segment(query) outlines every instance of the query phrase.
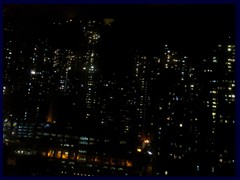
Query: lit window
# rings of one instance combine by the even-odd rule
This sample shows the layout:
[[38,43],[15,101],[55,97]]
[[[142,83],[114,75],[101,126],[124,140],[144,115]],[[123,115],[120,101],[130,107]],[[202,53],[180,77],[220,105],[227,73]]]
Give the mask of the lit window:
[[140,152],[143,150],[139,148],[138,147],[137,151]]
[[132,167],[132,162],[128,160],[127,159],[126,164],[128,167]]
[[[83,136],[79,138],[81,139],[79,140],[88,140],[88,137]],[[87,115],[89,115],[88,113]]]
[[214,166],[213,168],[212,166],[212,172],[216,171],[215,170]]
[[61,151],[57,151],[55,157],[57,158],[61,158],[62,151],[61,153]]
[[199,165],[197,165],[197,171],[199,171]]
[[54,153],[54,150],[49,150],[47,155],[49,156],[47,157],[53,157]]
[[149,140],[145,140],[144,143],[149,144],[151,142]]

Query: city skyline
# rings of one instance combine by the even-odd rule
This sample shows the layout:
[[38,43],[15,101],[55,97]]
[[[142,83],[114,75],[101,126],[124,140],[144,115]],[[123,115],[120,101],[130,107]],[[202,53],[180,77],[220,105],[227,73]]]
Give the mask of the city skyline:
[[169,175],[235,175],[235,77],[234,6],[227,5],[88,5],[6,5],[4,11],[4,84],[3,88],[4,108],[4,175],[66,175],[83,176],[116,175],[156,176]]

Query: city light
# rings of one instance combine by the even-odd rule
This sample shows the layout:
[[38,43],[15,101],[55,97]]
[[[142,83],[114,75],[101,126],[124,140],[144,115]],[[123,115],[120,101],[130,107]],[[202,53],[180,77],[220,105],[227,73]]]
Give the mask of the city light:
[[148,151],[146,152],[150,155],[152,155],[152,152]]
[[150,142],[148,139],[143,141],[145,142],[143,143],[149,144]]
[[[236,103],[235,70],[235,40],[227,37],[233,33],[234,6],[228,5],[219,9],[219,6],[168,6],[147,5],[137,6],[122,5],[117,8],[112,5],[101,7],[108,19],[99,14],[100,6],[84,5],[63,5],[54,7],[54,11],[48,6],[34,6],[34,12],[24,5],[18,6],[4,5],[3,80],[3,125],[4,175],[9,176],[145,176],[165,176],[169,175],[180,176],[184,175],[203,176],[215,175],[225,176],[234,175],[235,171],[235,120]],[[181,27],[181,34],[174,31],[177,26]],[[188,34],[198,24],[193,36]],[[147,17],[142,19],[141,12]],[[214,158],[208,158],[214,154]]]

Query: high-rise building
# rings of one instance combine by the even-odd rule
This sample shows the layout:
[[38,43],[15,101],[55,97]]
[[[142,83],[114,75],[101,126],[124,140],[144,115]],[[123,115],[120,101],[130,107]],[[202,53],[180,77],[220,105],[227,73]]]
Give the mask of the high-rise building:
[[205,171],[214,174],[218,174],[227,175],[234,172],[235,156],[234,158],[235,150],[234,152],[235,132],[234,128],[235,126],[235,77],[234,73],[235,55],[235,47],[231,41],[229,38],[225,43],[219,44],[213,52],[211,57],[207,58],[203,60],[202,71],[202,92],[205,94],[203,102],[205,107],[205,111],[204,118],[210,120],[203,125],[208,127],[208,130],[205,129],[206,136],[206,140],[205,149],[207,153],[211,154],[211,162],[209,162],[209,165]]
[[[51,39],[42,37],[25,40],[15,35],[19,27],[6,24],[4,28],[5,37],[4,42],[4,84],[3,88],[4,106],[4,120],[3,135],[4,143],[9,149],[6,164],[13,169],[6,170],[7,174],[24,175],[69,175],[80,176],[113,175],[224,175],[233,174],[235,161],[234,153],[235,101],[235,82],[234,78],[235,46],[230,40],[218,45],[214,51],[199,63],[190,57],[181,55],[166,45],[159,45],[159,52],[155,53],[141,51],[137,51],[133,57],[135,71],[128,75],[114,72],[108,77],[104,76],[100,69],[101,47],[105,31],[113,19],[67,18],[52,23],[54,31],[61,31],[67,36],[67,28],[78,30],[78,43],[74,48],[51,43]],[[64,38],[59,38],[64,45]]]
[[[149,162],[150,166],[145,164],[146,171],[150,174],[155,175],[185,175],[190,174],[194,175],[221,174],[229,173],[234,171],[234,104],[235,98],[234,91],[235,85],[233,69],[234,65],[234,45],[229,44],[219,45],[217,50],[213,52],[212,58],[205,59],[201,65],[192,61],[186,56],[181,57],[177,53],[172,51],[165,45],[162,55],[155,56],[140,56],[136,62],[136,76],[139,83],[135,86],[140,88],[136,103],[137,115],[136,120],[138,128],[138,137],[140,138],[144,134],[148,144],[147,149],[151,156]],[[140,153],[147,146],[143,139],[138,139],[142,147],[138,146]],[[228,136],[223,137],[222,131],[228,132]],[[150,101],[146,101],[148,96]],[[143,117],[148,118],[140,120]],[[201,158],[204,155],[205,159]]]

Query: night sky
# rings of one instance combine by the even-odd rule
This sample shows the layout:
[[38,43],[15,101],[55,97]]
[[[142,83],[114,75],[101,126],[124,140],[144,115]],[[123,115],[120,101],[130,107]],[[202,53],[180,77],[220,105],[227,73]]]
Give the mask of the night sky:
[[109,18],[113,18],[114,22],[104,35],[102,62],[108,64],[108,67],[121,69],[131,67],[128,63],[130,63],[136,49],[142,50],[145,52],[158,53],[161,49],[160,45],[167,44],[181,54],[189,56],[196,61],[200,60],[210,52],[230,34],[234,36],[235,26],[235,9],[233,5],[5,5],[5,17],[13,17],[18,23],[20,28],[18,33],[23,38],[30,35],[32,32],[46,35],[58,46],[66,46],[78,48],[81,41],[79,31],[73,28],[69,31],[54,31],[49,23],[55,20],[68,17],[71,18],[76,17]]

